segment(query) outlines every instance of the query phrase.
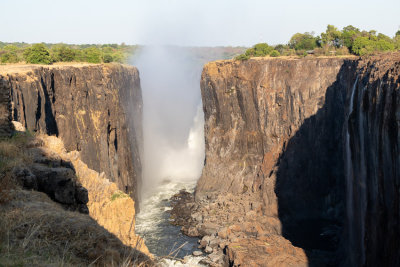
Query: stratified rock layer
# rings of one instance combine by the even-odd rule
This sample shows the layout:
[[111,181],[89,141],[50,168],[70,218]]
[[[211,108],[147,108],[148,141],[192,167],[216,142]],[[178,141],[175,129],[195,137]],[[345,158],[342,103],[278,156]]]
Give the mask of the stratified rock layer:
[[106,177],[117,184],[120,189],[137,199],[141,176],[140,149],[142,134],[141,122],[142,110],[142,100],[138,70],[130,66],[108,64],[102,65],[8,66],[0,67],[1,80],[11,89],[12,113],[12,119],[21,122],[29,131],[42,132],[49,135],[56,135],[62,139],[68,151],[80,150],[82,160],[92,169],[100,173],[104,172]]
[[[400,54],[388,54],[363,60],[335,58],[277,59],[267,58],[242,61],[220,61],[209,63],[204,67],[201,84],[205,122],[206,162],[195,192],[196,198],[203,207],[214,205],[222,210],[229,206],[227,221],[232,221],[232,217],[237,217],[241,225],[258,217],[279,218],[282,228],[273,227],[294,245],[305,249],[310,266],[345,264],[373,266],[383,262],[388,266],[399,265],[399,227],[399,103],[398,99]],[[232,204],[237,207],[244,206],[244,212],[234,210],[227,197],[231,193],[250,203],[250,209],[256,212],[247,219],[246,203]],[[221,227],[220,219],[212,219],[224,214],[219,211],[213,216],[210,208],[195,208],[196,214],[203,214],[200,221],[215,221]],[[346,141],[348,116],[350,112],[349,124],[351,163],[352,173],[348,172]],[[357,79],[353,110],[349,111],[352,88]],[[230,264],[236,265],[231,242],[228,246]],[[259,212],[253,206],[260,201],[264,204]],[[300,254],[291,254],[300,259]],[[246,242],[253,246],[256,242]]]

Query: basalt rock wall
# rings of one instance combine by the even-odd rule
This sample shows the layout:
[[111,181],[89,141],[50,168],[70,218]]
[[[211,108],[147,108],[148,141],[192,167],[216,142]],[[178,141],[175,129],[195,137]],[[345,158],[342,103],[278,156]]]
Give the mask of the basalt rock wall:
[[141,175],[141,165],[140,158],[142,138],[141,118],[142,114],[142,100],[139,76],[137,69],[133,67],[115,64],[106,65],[48,66],[5,66],[0,70],[2,75],[1,80],[10,90],[12,120],[18,121],[30,131],[59,136],[63,141],[68,151],[80,151],[82,160],[92,169],[100,173],[104,171],[105,177],[116,183],[121,190],[130,194],[136,201],[138,197]]
[[388,54],[367,59],[347,58],[273,59],[269,58],[240,61],[223,61],[211,62],[204,67],[201,84],[205,124],[206,158],[202,176],[198,182],[195,194],[198,200],[222,195],[227,192],[238,194],[250,193],[263,201],[263,215],[276,217],[282,222],[282,235],[295,245],[305,249],[310,260],[315,250],[336,252],[339,260],[328,263],[358,266],[374,266],[384,261],[388,267],[399,263],[398,246],[395,240],[399,240],[399,154],[398,150],[399,132],[398,90],[399,86],[399,54]]
[[357,80],[349,92],[349,104],[347,124],[344,128],[349,137],[347,141],[348,153],[346,158],[347,208],[346,234],[347,240],[347,250],[351,252],[347,264],[355,266],[400,266],[400,245],[398,241],[400,237],[400,155],[399,151],[400,135],[400,54],[388,54],[390,55],[361,60],[358,67]]

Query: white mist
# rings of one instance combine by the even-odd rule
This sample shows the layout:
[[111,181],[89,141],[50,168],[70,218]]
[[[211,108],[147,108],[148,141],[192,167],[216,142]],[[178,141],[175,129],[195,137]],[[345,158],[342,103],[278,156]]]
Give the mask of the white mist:
[[202,65],[190,53],[188,49],[170,46],[146,46],[141,49],[133,60],[133,64],[139,68],[143,98],[143,130],[144,142],[143,146],[144,154],[142,158],[143,173],[142,184],[142,197],[145,198],[154,192],[162,184],[170,183],[189,182],[195,183],[200,176],[204,161],[204,132],[203,128],[204,122],[200,92],[200,78]]

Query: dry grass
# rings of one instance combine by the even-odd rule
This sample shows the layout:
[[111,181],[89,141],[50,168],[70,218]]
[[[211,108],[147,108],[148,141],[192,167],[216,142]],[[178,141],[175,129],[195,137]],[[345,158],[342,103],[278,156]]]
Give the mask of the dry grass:
[[44,142],[38,138],[34,137],[28,133],[20,133],[11,138],[0,140],[0,267],[5,266],[143,266],[149,266],[153,264],[148,257],[139,251],[141,243],[136,244],[133,248],[125,245],[114,235],[105,229],[89,216],[81,213],[67,211],[60,205],[54,202],[44,193],[22,190],[16,183],[12,174],[14,167],[28,165],[33,162],[33,157],[30,153],[28,148],[34,146],[35,142]]
[[89,216],[74,212],[67,211],[52,201],[44,193],[19,190],[14,190],[12,200],[7,204],[0,206],[1,220],[0,236],[2,241],[0,247],[0,266],[145,266],[150,265],[150,260],[137,250],[123,245],[120,240],[100,226]]

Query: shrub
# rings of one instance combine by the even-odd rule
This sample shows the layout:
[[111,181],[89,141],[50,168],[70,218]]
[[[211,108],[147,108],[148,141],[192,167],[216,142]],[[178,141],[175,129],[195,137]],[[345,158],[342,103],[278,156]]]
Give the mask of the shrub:
[[113,56],[110,54],[104,54],[103,57],[103,61],[104,63],[108,63],[113,62]]
[[271,57],[279,57],[280,55],[279,51],[275,50],[273,50],[270,54]]
[[98,48],[94,47],[89,47],[91,48],[86,48],[84,51],[85,56],[85,60],[90,63],[101,63],[101,52]]
[[52,48],[52,56],[53,61],[66,62],[70,62],[75,60],[75,54],[76,54],[74,50],[70,48],[65,45],[60,45],[62,46],[56,46]]
[[243,60],[247,60],[251,57],[245,54],[242,54],[237,56],[236,55],[235,60],[245,61]]
[[116,193],[115,191],[111,197],[111,201],[115,201],[117,199],[124,198],[128,198],[129,196],[121,191],[116,191]]
[[32,46],[26,49],[24,53],[24,57],[27,63],[38,64],[49,64],[51,63],[51,59],[49,51],[45,45],[40,43],[39,44],[35,44]]
[[374,42],[367,37],[359,37],[355,39],[355,40],[352,47],[352,52],[357,55],[361,56],[372,53],[374,50]]
[[3,48],[4,49],[4,53],[1,56],[1,60],[0,58],[1,63],[14,63],[19,62],[19,58],[17,54],[18,49],[19,48],[13,45],[8,45]]

